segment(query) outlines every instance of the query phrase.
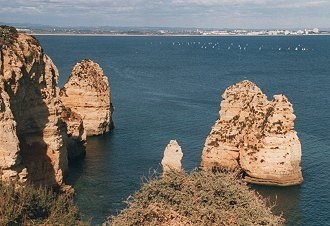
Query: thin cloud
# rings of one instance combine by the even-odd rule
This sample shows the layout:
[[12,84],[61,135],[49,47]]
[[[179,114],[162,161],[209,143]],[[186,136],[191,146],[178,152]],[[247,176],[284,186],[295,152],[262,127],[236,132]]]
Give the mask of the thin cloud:
[[0,11],[1,15],[0,19],[4,22],[18,22],[41,23],[59,25],[109,25],[124,26],[128,25],[143,26],[183,26],[198,27],[202,26],[209,27],[265,27],[270,25],[285,26],[293,25],[289,21],[294,21],[296,27],[308,26],[312,25],[317,26],[328,26],[328,22],[330,18],[328,11],[330,4],[329,0],[229,0],[92,0],[9,0],[0,0]]
[[330,2],[326,0],[289,0],[291,1],[285,0],[276,0],[278,1],[270,0],[172,0],[171,3],[177,5],[203,6],[216,7],[242,7],[253,8],[258,7],[271,8],[269,7],[276,8],[301,8],[316,7],[329,6]]

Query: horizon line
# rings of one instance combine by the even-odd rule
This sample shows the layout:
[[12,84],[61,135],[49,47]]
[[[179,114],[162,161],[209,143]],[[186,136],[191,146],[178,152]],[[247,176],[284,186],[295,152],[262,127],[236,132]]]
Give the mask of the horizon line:
[[310,27],[303,26],[297,27],[289,27],[291,28],[285,27],[269,27],[257,28],[235,27],[208,27],[186,26],[188,27],[182,26],[177,26],[179,27],[171,26],[151,26],[123,25],[56,25],[44,24],[22,23],[16,23],[8,22],[8,23],[0,21],[0,25],[7,25],[16,27],[17,26],[24,26],[29,27],[27,26],[36,27],[40,27],[67,28],[119,28],[141,28],[158,29],[162,28],[177,29],[211,29],[232,30],[267,30],[271,29],[282,30],[299,29],[316,28],[329,30],[330,28],[330,27],[320,27],[316,26]]

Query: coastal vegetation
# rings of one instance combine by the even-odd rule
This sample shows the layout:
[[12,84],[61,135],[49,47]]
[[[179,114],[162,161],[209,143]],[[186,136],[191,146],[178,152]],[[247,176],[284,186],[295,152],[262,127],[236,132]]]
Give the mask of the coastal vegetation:
[[26,184],[24,187],[19,187],[12,183],[6,184],[0,181],[0,225],[78,225],[85,225],[79,218],[78,210],[74,203],[73,196],[71,193],[63,192],[56,192],[51,189],[44,187],[38,187]]
[[1,49],[2,45],[8,44],[12,44],[14,39],[18,36],[18,32],[17,32],[16,28],[10,26],[2,25],[0,27],[0,47]]
[[121,226],[154,225],[202,225],[206,226],[213,225],[280,225],[284,224],[284,219],[280,216],[272,215],[271,208],[266,205],[266,200],[262,199],[260,195],[250,189],[241,179],[238,173],[213,171],[194,171],[188,174],[181,172],[174,172],[174,171],[161,178],[151,178],[134,196],[127,198],[128,207],[122,211],[116,216],[109,218],[105,224],[112,226],[123,225]]
[[[117,216],[111,216],[103,225],[115,226],[162,225],[202,225],[284,225],[284,219],[280,216],[273,215],[269,206],[261,196],[251,189],[242,181],[239,173],[212,171],[195,171],[188,173],[171,171],[164,177],[152,176],[146,182],[141,189],[127,199],[128,207],[120,212]],[[8,184],[0,183],[0,225],[89,225],[88,221],[84,222],[80,219],[77,207],[75,205],[72,193],[62,192],[55,192],[50,189],[28,185],[20,187],[12,183]]]

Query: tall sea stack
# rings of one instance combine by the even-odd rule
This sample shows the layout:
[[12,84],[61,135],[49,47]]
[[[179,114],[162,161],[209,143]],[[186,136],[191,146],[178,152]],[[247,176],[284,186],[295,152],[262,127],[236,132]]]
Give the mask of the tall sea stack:
[[112,108],[109,83],[106,75],[104,75],[102,68],[96,63],[91,60],[83,60],[75,65],[67,82],[61,90],[60,95],[61,95],[61,99],[66,108],[70,109],[81,116],[87,136],[98,135],[108,132],[112,127]]
[[284,95],[275,95],[272,101],[268,101],[266,95],[252,82],[245,80],[227,88],[222,96],[221,108],[219,114],[219,118],[215,123],[205,143],[202,155],[201,168],[226,168],[232,169],[239,168],[244,172],[246,181],[252,183],[285,186],[300,184],[303,180],[300,163],[301,163],[301,145],[294,127],[294,120],[296,117],[293,113],[293,109],[292,105]]

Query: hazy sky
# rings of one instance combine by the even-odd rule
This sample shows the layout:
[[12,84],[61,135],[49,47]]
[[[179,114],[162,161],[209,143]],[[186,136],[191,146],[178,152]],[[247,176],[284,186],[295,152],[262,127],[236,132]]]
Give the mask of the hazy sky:
[[206,27],[229,28],[284,28],[311,27],[330,28],[330,0],[0,0],[0,22],[5,23],[27,23],[66,26],[88,26],[92,25],[101,26],[105,25],[114,26],[152,26],[163,27],[167,26],[172,27]]

